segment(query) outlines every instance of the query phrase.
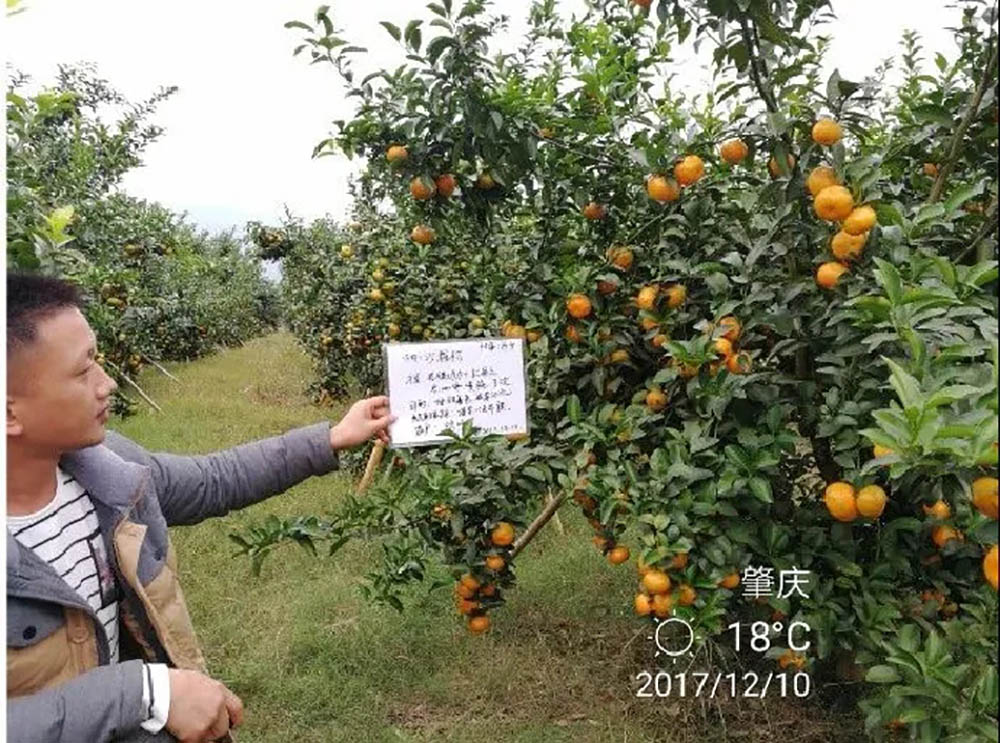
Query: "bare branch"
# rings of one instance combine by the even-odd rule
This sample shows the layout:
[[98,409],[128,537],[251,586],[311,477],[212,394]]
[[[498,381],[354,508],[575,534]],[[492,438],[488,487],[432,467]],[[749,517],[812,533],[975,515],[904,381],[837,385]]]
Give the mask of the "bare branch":
[[932,187],[928,203],[934,203],[940,199],[947,179],[954,169],[965,133],[971,124],[978,110],[983,97],[992,80],[994,71],[998,63],[997,47],[994,36],[990,41],[991,50],[987,64],[971,102],[964,116],[956,129],[951,141],[947,157],[936,178]]

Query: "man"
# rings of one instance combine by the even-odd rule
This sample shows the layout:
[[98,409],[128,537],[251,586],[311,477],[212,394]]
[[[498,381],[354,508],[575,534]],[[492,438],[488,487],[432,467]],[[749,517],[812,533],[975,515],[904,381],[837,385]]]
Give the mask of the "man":
[[387,441],[388,399],[380,396],[356,402],[338,424],[321,423],[205,456],[154,455],[114,432],[104,432],[115,383],[96,362],[95,337],[81,311],[81,299],[72,284],[41,276],[12,274],[7,278],[7,739],[19,743],[95,743],[139,738],[191,742],[225,739],[244,716],[241,700],[221,683],[209,679],[178,581],[176,561],[166,527],[221,516],[282,492],[310,476],[322,475],[338,467],[337,450],[361,444],[374,436]]

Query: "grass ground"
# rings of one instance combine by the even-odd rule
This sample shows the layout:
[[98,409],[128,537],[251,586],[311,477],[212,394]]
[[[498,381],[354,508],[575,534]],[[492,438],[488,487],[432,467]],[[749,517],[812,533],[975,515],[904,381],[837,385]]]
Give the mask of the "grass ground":
[[[636,673],[655,668],[647,633],[630,614],[633,570],[612,567],[594,553],[583,517],[564,508],[565,536],[547,528],[518,560],[519,585],[504,608],[494,614],[494,629],[485,637],[469,637],[453,611],[449,589],[414,589],[405,614],[365,602],[358,591],[363,576],[377,557],[377,544],[351,543],[332,558],[315,559],[294,547],[283,548],[268,560],[259,579],[251,576],[247,559],[234,559],[228,532],[269,515],[329,514],[354,484],[345,474],[312,479],[266,502],[196,526],[172,529],[185,591],[212,673],[240,695],[248,709],[240,743],[332,743],[340,741],[507,741],[547,743],[566,741],[665,741],[671,743],[734,741],[812,742],[861,739],[851,707],[829,693],[805,703],[777,699],[722,701],[636,698]],[[341,414],[341,410],[315,408],[302,394],[310,376],[309,362],[287,334],[277,334],[193,363],[169,365],[179,384],[153,371],[142,376],[141,384],[163,408],[162,415],[147,409],[112,426],[153,451],[205,453]]]

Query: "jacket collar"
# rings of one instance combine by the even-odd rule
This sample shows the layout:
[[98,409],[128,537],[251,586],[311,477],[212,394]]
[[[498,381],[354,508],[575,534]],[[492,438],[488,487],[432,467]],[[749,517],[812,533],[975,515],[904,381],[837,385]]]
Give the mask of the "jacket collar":
[[[106,506],[113,512],[124,512],[132,505],[143,487],[144,481],[151,476],[148,467],[125,460],[102,444],[92,446],[68,452],[61,457],[59,465],[63,470],[70,474],[85,488],[92,499]],[[9,587],[12,580],[16,583],[50,577],[51,568],[18,542],[8,529],[7,534],[7,578]]]
[[133,504],[140,489],[150,476],[149,468],[143,465],[126,461],[102,443],[63,454],[59,464],[62,469],[70,474],[86,489],[93,500],[98,501],[115,510],[124,510]]

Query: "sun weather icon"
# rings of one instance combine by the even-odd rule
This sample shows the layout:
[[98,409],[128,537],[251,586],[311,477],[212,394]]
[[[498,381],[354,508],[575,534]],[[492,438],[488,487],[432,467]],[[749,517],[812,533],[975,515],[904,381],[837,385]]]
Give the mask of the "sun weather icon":
[[691,649],[697,637],[692,627],[683,619],[674,617],[658,621],[654,634],[646,638],[655,642],[657,649],[655,657],[665,656],[670,658],[675,664],[680,657],[693,657]]

